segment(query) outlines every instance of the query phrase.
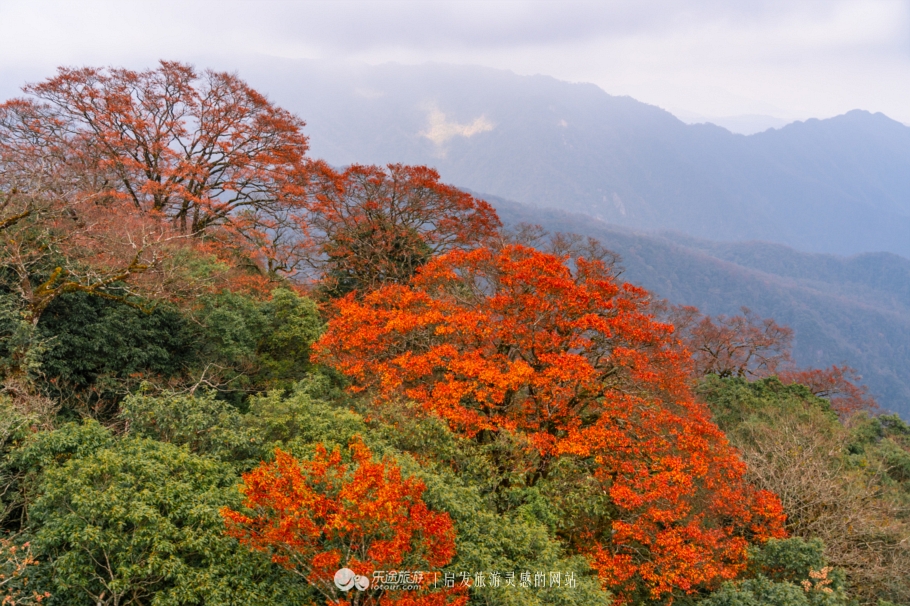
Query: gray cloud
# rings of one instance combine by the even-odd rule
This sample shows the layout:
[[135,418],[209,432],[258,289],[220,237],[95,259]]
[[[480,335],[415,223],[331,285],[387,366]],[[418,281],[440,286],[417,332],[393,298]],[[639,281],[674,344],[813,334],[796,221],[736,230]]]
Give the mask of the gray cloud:
[[429,60],[481,64],[526,73],[546,73],[563,79],[592,81],[614,94],[628,94],[677,112],[707,115],[770,114],[785,118],[832,115],[856,107],[884,112],[910,123],[910,0],[854,0],[729,2],[725,0],[536,2],[532,1],[363,1],[147,1],[143,2],[0,0],[0,22],[5,26],[0,45],[0,94],[10,95],[12,78],[35,73],[40,78],[57,64],[106,64],[147,65],[159,57],[197,61],[254,54],[379,62],[392,61],[415,63]]

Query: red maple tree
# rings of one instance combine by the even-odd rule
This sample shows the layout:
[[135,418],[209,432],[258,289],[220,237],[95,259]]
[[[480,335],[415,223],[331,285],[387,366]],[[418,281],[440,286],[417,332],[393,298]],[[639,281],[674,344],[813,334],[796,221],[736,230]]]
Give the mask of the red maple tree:
[[20,297],[23,317],[33,324],[37,323],[46,308],[61,295],[73,292],[82,292],[126,302],[188,293],[199,286],[175,260],[184,251],[190,248],[187,238],[174,230],[170,224],[154,214],[138,215],[125,208],[122,201],[108,200],[101,204],[91,195],[58,196],[46,191],[25,193],[15,190],[0,193],[0,264],[6,271],[8,288]]
[[347,568],[371,581],[375,571],[403,570],[433,572],[448,563],[454,555],[454,528],[448,514],[431,511],[421,499],[425,486],[418,480],[402,477],[400,469],[391,461],[375,462],[370,451],[358,438],[349,445],[351,463],[346,463],[339,449],[329,452],[319,444],[312,460],[299,460],[277,449],[273,462],[266,462],[243,476],[246,513],[226,509],[222,510],[229,534],[252,548],[271,553],[274,560],[299,574],[333,605],[353,603],[407,606],[459,606],[467,602],[463,592],[433,588],[431,574],[424,575],[421,588],[407,591],[353,590],[348,595],[335,585],[334,575],[340,568]]
[[242,245],[247,257],[251,255],[269,272],[293,273],[298,269],[304,237],[299,211],[306,194],[306,138],[301,132],[303,121],[271,103],[234,74],[210,71],[199,73],[189,65],[163,60],[157,69],[138,72],[121,68],[60,68],[56,77],[23,87],[29,97],[0,103],[0,180],[32,195],[41,188],[63,198],[91,197],[101,207],[115,201],[124,202],[133,213],[166,217],[178,231],[236,247]]
[[495,212],[489,204],[451,186],[439,183],[439,174],[429,167],[392,164],[385,167],[353,165],[339,173],[323,163],[314,163],[314,167],[306,220],[311,231],[315,255],[310,258],[311,265],[316,269],[326,291],[338,295],[355,290],[370,290],[389,282],[403,283],[412,277],[417,268],[434,256],[456,249],[473,248],[495,236],[501,224]]
[[862,410],[871,411],[878,409],[878,404],[874,398],[869,395],[867,387],[859,384],[861,378],[856,370],[846,365],[834,365],[824,369],[789,369],[782,371],[779,375],[780,380],[786,384],[799,384],[807,386],[814,395],[829,400],[832,409],[841,417],[847,417]]
[[683,343],[692,353],[694,377],[702,377],[708,374],[715,374],[721,377],[741,377],[749,379],[759,379],[775,375],[785,384],[801,384],[807,386],[814,395],[828,400],[833,410],[843,418],[862,410],[876,410],[878,405],[865,386],[860,385],[861,378],[856,370],[846,365],[833,365],[825,369],[799,368],[794,362],[791,353],[793,330],[768,318],[763,319],[744,306],[741,315],[731,316],[720,315],[714,318],[701,314],[697,308],[689,306],[670,307],[669,317],[674,324]]
[[682,306],[671,309],[671,318],[681,338],[691,353],[697,376],[715,374],[721,377],[731,376],[757,378],[772,375],[792,362],[790,352],[793,336],[792,328],[780,325],[771,318],[761,318],[744,306],[741,315],[730,316],[720,315],[714,318],[703,315],[695,307]]
[[333,365],[353,379],[353,390],[374,390],[380,400],[405,396],[448,421],[452,428],[470,437],[505,429],[523,435],[541,457],[541,474],[555,458],[568,456],[591,462],[603,491],[609,494],[617,513],[609,520],[591,520],[578,526],[604,530],[570,536],[578,550],[587,553],[604,583],[626,598],[642,591],[657,599],[677,591],[691,592],[738,574],[744,565],[747,541],[783,535],[783,514],[777,497],[751,488],[743,479],[745,469],[733,448],[689,391],[688,354],[673,337],[673,327],[656,321],[650,311],[650,296],[644,289],[616,282],[612,268],[601,260],[567,259],[516,244],[498,249],[457,250],[429,261],[408,285],[387,285],[359,299],[350,296],[337,302],[337,312],[316,350],[316,359]]

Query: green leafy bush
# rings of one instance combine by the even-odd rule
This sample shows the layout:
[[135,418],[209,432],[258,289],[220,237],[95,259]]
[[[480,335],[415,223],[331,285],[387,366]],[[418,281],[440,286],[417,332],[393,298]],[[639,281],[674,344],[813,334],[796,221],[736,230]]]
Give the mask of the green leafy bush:
[[195,455],[186,448],[137,436],[93,444],[93,448],[77,450],[67,460],[48,465],[41,479],[38,497],[30,508],[35,540],[47,570],[47,586],[54,604],[83,605],[126,603],[165,605],[190,604],[298,604],[308,596],[307,590],[287,573],[223,535],[223,524],[218,512],[222,506],[238,504],[237,475],[230,466],[211,458]]

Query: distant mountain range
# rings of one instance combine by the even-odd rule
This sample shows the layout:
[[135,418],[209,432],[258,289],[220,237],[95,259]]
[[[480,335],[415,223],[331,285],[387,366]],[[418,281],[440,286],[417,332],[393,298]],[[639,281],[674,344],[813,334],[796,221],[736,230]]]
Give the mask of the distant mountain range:
[[542,76],[521,76],[505,71],[469,66],[433,65],[338,66],[321,62],[268,59],[241,67],[241,76],[307,120],[313,155],[335,164],[401,162],[437,166],[445,181],[532,205],[581,212],[614,224],[641,230],[673,230],[698,238],[733,241],[760,240],[785,244],[801,251],[843,254],[884,251],[910,257],[910,128],[881,114],[856,111],[830,119],[799,122],[749,136],[737,135],[713,124],[686,124],[665,111],[627,97],[613,97],[592,84],[571,84]]
[[790,121],[771,116],[759,114],[746,114],[730,116],[706,116],[689,112],[673,111],[674,115],[687,124],[701,124],[708,123],[723,127],[733,133],[749,135],[765,131],[772,128],[776,129],[787,125]]
[[594,237],[622,256],[623,280],[643,286],[674,303],[694,305],[707,314],[739,314],[741,306],[747,306],[762,317],[771,317],[795,330],[794,357],[801,366],[823,367],[846,363],[857,369],[883,408],[897,412],[910,420],[910,261],[890,253],[866,253],[844,258],[827,254],[802,253],[782,245],[758,242],[716,243],[674,233],[648,234],[605,223],[585,215],[523,205],[491,196],[482,196],[493,204],[506,224],[537,223],[552,231],[572,232]]

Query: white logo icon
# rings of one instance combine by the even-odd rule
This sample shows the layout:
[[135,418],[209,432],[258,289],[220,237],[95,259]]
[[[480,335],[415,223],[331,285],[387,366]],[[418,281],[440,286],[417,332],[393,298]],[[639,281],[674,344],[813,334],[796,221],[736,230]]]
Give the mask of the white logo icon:
[[352,570],[348,568],[341,568],[334,574],[334,583],[339,589],[346,592],[354,588],[363,591],[369,588],[370,582],[366,576],[358,575]]

